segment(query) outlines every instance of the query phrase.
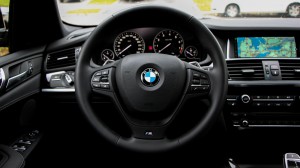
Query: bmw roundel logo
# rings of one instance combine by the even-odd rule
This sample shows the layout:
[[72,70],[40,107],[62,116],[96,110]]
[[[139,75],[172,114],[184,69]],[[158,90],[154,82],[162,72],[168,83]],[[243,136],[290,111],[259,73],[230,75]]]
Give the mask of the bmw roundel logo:
[[158,83],[160,79],[158,71],[153,68],[148,68],[144,70],[141,75],[141,80],[143,84],[149,87],[155,86],[157,83],[158,85]]

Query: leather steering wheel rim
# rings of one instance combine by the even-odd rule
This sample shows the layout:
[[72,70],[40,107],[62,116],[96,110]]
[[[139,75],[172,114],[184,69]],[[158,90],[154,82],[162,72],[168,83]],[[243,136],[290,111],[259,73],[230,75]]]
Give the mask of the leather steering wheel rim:
[[[168,7],[150,6],[141,6],[117,13],[96,28],[84,44],[77,62],[76,69],[75,83],[76,97],[80,107],[87,119],[99,134],[114,144],[133,151],[150,152],[159,152],[174,149],[182,145],[187,143],[196,137],[202,135],[212,125],[219,115],[224,104],[227,92],[227,68],[220,45],[210,30],[197,19],[185,13]],[[124,30],[139,27],[156,27],[179,28],[193,33],[202,46],[209,54],[213,62],[213,70],[209,72],[198,71],[209,74],[211,82],[209,96],[211,102],[208,110],[204,116],[193,129],[176,139],[151,139],[125,138],[118,135],[99,120],[95,114],[95,110],[91,106],[90,99],[93,89],[90,82],[94,72],[95,72],[95,68],[90,66],[90,61],[92,56],[99,52],[98,44],[103,43],[102,39],[109,37],[111,30],[118,29]],[[196,69],[192,65],[189,67],[189,63],[184,65],[190,69]],[[107,94],[113,96],[109,91]]]

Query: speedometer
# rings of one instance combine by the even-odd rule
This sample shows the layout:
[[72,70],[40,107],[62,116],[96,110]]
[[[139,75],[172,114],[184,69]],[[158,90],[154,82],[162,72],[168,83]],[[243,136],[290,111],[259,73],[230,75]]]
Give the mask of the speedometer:
[[159,32],[154,39],[153,44],[154,51],[157,53],[161,53],[168,54],[172,55],[179,56],[182,54],[184,47],[184,41],[181,35],[175,31],[171,30],[164,30],[160,32]]
[[124,32],[117,36],[116,40],[115,38],[114,46],[114,50],[118,58],[122,58],[130,54],[143,53],[145,49],[145,44],[143,39],[137,33],[133,32]]

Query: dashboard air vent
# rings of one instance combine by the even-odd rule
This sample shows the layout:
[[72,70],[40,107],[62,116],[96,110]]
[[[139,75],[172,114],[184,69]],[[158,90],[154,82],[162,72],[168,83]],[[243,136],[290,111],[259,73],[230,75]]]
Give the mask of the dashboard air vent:
[[64,67],[73,66],[76,64],[76,60],[80,51],[80,48],[70,48],[72,49],[68,49],[55,52],[48,54],[47,58],[46,67],[48,69],[52,69]]
[[300,60],[294,60],[290,59],[292,60],[279,60],[280,68],[281,70],[282,80],[300,80]]
[[230,80],[241,80],[239,81],[246,80],[264,80],[264,72],[262,62],[261,60],[226,60],[228,69],[229,77]]

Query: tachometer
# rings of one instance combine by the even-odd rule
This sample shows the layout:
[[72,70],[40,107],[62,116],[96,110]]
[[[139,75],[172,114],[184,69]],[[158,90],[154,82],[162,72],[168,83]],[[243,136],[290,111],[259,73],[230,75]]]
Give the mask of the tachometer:
[[168,54],[172,55],[179,56],[182,54],[184,47],[184,41],[181,35],[175,31],[171,30],[164,30],[160,32],[159,32],[154,39],[153,44],[154,51],[157,53],[161,53]]
[[114,50],[117,56],[117,57],[122,58],[126,56],[126,55],[139,53],[143,53],[145,49],[145,44],[143,39],[137,33],[133,32],[124,32],[117,36],[116,40],[115,38],[114,46]]

